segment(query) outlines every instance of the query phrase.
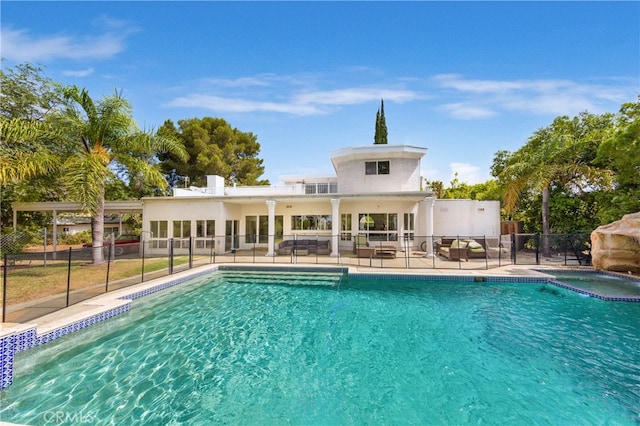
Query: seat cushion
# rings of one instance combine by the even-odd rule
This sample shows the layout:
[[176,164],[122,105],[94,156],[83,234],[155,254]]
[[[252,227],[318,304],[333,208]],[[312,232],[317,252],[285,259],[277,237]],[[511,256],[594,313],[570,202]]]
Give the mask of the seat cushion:
[[468,246],[471,250],[478,249],[483,249],[483,247],[481,244],[474,240],[472,240],[468,242]]
[[467,242],[462,241],[455,239],[457,240],[453,240],[450,247],[453,248],[466,248],[467,246]]

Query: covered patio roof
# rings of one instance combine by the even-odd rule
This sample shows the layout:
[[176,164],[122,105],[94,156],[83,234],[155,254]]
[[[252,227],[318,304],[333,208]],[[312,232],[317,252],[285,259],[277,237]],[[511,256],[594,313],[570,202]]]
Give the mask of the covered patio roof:
[[[14,214],[19,211],[28,211],[73,212],[78,212],[82,211],[81,204],[78,202],[15,202],[11,204]],[[105,214],[132,213],[142,213],[143,203],[139,200],[132,200],[128,201],[105,201]]]

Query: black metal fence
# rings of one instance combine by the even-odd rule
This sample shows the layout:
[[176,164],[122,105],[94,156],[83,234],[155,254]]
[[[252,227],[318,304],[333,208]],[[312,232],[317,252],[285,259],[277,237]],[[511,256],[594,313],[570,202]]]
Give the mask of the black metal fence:
[[591,266],[591,242],[589,233],[577,233],[575,234],[552,234],[548,235],[534,234],[512,234],[512,255],[514,264],[525,265],[556,264],[561,264],[567,266]]
[[[590,265],[590,242],[588,234],[557,234],[544,237],[537,234],[516,234],[497,236],[419,236],[411,233],[399,238],[391,234],[383,239],[365,234],[333,236],[321,235],[253,236],[225,236],[154,239],[137,243],[121,244],[112,243],[101,247],[81,247],[55,251],[35,250],[26,249],[17,254],[3,253],[0,271],[2,284],[2,322],[25,322],[108,292],[206,264],[244,263],[289,265],[298,264],[384,269],[485,270],[515,264],[524,265],[555,264],[582,266]],[[274,245],[269,249],[270,239]]]

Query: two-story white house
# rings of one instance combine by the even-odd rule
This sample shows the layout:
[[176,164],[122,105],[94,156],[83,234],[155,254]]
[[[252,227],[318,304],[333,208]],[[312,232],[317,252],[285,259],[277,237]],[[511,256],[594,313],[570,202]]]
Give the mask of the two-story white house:
[[[453,236],[457,235],[495,237],[500,236],[500,207],[498,201],[446,200],[436,199],[432,193],[421,189],[420,161],[427,152],[427,148],[404,145],[368,145],[351,147],[332,152],[331,159],[336,175],[283,177],[281,186],[227,187],[221,176],[207,176],[207,187],[176,188],[172,197],[151,197],[143,199],[143,232],[145,240],[149,240],[152,248],[165,248],[172,237],[176,250],[188,248],[189,237],[195,238],[195,251],[224,253],[233,249],[264,248],[267,256],[277,255],[277,245],[280,241],[295,238],[309,238],[329,240],[330,256],[338,256],[340,250],[352,250],[354,238],[397,246],[401,250],[409,244],[415,247],[435,236]],[[432,244],[427,244],[426,254],[430,256]]]

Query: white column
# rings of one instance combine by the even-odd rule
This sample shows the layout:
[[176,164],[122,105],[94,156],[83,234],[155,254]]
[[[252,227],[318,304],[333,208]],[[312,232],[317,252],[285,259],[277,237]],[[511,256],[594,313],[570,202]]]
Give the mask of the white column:
[[433,248],[433,235],[434,231],[433,220],[433,213],[436,197],[426,197],[425,200],[426,237],[426,248],[425,257],[434,257]]
[[339,215],[339,209],[340,199],[331,199],[332,209],[332,242],[331,240],[332,250],[330,256],[333,257],[339,257],[339,238],[341,219]]
[[274,257],[275,253],[274,251],[275,239],[275,212],[276,200],[267,200],[266,202],[268,209],[268,250],[266,256]]

